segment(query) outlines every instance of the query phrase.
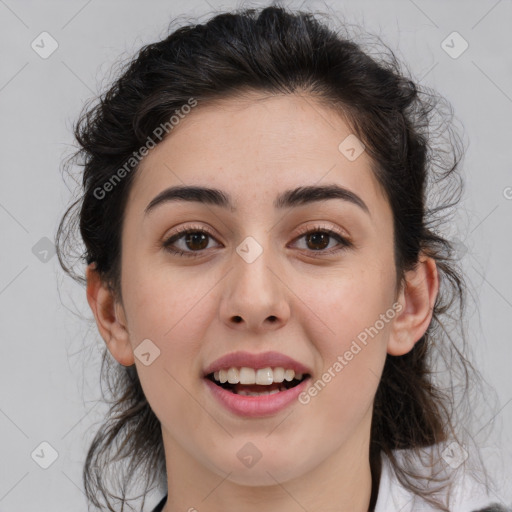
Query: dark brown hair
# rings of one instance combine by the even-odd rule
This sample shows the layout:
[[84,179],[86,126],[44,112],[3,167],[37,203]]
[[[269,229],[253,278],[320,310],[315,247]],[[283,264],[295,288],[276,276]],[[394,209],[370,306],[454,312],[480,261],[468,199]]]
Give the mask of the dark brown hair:
[[[78,225],[85,249],[78,254],[80,262],[95,263],[98,272],[120,300],[120,240],[124,209],[138,162],[133,156],[151,140],[155,145],[155,131],[193,98],[199,106],[252,91],[274,94],[304,94],[340,113],[363,143],[373,163],[373,170],[393,210],[397,280],[401,283],[406,271],[414,268],[421,253],[436,259],[441,286],[428,330],[407,355],[388,356],[374,402],[370,459],[374,484],[373,503],[378,488],[381,452],[388,456],[402,484],[443,511],[449,508],[434,499],[436,491],[449,484],[448,480],[430,475],[428,491],[417,468],[423,448],[457,437],[457,407],[466,396],[473,369],[465,355],[464,332],[452,336],[445,323],[450,319],[460,326],[465,306],[465,285],[454,247],[441,233],[462,194],[462,180],[457,172],[463,153],[461,140],[453,126],[451,106],[443,98],[409,78],[391,49],[373,58],[355,39],[341,33],[344,25],[335,30],[320,22],[310,13],[271,6],[261,9],[248,9],[219,14],[204,23],[180,27],[162,40],[146,46],[121,70],[120,75],[94,106],[86,105],[74,129],[80,148],[73,158],[83,166],[83,192],[64,214],[57,233],[58,256],[63,269],[80,282],[85,283],[66,259],[74,247],[72,234]],[[110,501],[114,497],[124,503],[131,479],[139,471],[146,479],[145,493],[151,484],[165,482],[165,463],[160,424],[147,402],[135,368],[112,364],[105,346],[101,374],[112,395],[110,413],[90,446],[84,470],[85,491],[90,502],[100,509],[103,496],[109,511],[118,510]],[[126,473],[121,479],[122,497],[115,496],[107,486],[108,465],[114,460],[127,461]],[[406,448],[407,457],[396,458],[396,452]],[[448,379],[439,379],[443,369]]]

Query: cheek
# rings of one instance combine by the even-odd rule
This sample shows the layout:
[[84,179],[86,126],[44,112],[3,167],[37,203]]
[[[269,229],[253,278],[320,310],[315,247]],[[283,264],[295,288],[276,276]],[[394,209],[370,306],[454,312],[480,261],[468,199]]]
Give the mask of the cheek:
[[[379,272],[377,268],[371,271],[371,266],[362,264],[359,268],[352,268],[327,275],[320,279],[308,280],[299,293],[308,307],[308,321],[301,324],[305,327],[311,329],[310,333],[311,339],[322,343],[321,352],[329,354],[339,353],[349,349],[352,340],[359,339],[364,342],[366,332],[377,324],[378,335],[374,335],[372,339],[385,339],[390,325],[390,321],[393,317],[394,280],[394,273]],[[388,313],[389,318],[381,319]],[[307,313],[304,309],[301,314]]]
[[[166,272],[161,269],[150,269],[142,265],[132,270],[127,264],[123,291],[131,345],[137,357],[139,345],[144,339],[157,356],[148,367],[135,357],[139,377],[145,393],[154,411],[158,415],[162,404],[178,413],[188,413],[182,408],[189,402],[183,387],[190,389],[189,383],[199,371],[197,355],[205,338],[205,331],[213,321],[212,294],[205,295],[205,290],[210,290],[218,280],[202,279],[193,279],[185,272]],[[162,395],[162,388],[167,391]]]
[[314,343],[322,364],[321,373],[318,377],[314,392],[321,396],[322,408],[334,417],[345,424],[351,423],[353,415],[363,414],[371,404],[377,388],[386,356],[387,343],[392,321],[395,316],[393,306],[393,282],[394,274],[367,270],[372,267],[368,265],[339,275],[338,279],[331,279],[327,282],[311,282],[307,302],[311,307],[300,312],[304,319],[302,326],[308,330],[307,335]]
[[198,339],[194,333],[199,331],[204,324],[209,321],[207,306],[210,298],[204,292],[214,288],[216,281],[213,277],[204,276],[198,279],[196,275],[191,275],[191,269],[179,271],[158,267],[148,268],[147,264],[126,266],[125,280],[123,284],[123,293],[126,297],[126,308],[129,320],[130,335],[133,339],[132,343],[137,341],[141,337],[153,337],[166,347],[179,339],[181,346]]
[[342,308],[330,311],[326,321],[334,332],[326,336],[324,328],[322,337],[313,338],[323,366],[300,399],[301,404],[309,410],[306,415],[309,420],[312,434],[323,447],[322,440],[326,436],[335,444],[341,444],[361,429],[362,422],[371,412],[375,396],[386,357],[387,340],[391,323],[378,324],[376,329],[375,324],[382,312],[381,303],[377,301],[350,300]]

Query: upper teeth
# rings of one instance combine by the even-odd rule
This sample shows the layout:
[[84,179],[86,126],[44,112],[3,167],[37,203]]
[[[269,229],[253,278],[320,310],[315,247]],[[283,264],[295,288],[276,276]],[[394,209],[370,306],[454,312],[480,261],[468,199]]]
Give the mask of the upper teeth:
[[267,385],[283,382],[283,380],[291,382],[294,378],[299,380],[303,378],[303,373],[296,373],[291,369],[285,369],[281,367],[271,368],[269,367],[256,370],[248,367],[242,367],[240,368],[232,367],[228,369],[224,369],[214,372],[214,379],[222,383],[228,382],[231,384],[241,384],[248,385],[252,384]]

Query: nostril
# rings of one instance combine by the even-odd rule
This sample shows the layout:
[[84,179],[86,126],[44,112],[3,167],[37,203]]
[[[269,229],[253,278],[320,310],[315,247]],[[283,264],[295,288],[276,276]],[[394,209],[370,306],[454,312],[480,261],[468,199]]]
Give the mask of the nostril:
[[236,323],[240,323],[242,320],[243,319],[239,316],[236,316],[233,318]]

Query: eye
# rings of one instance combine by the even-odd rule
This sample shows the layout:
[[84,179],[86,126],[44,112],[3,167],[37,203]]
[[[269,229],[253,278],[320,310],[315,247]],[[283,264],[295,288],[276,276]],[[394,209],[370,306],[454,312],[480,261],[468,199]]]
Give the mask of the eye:
[[[174,234],[162,243],[162,247],[169,252],[178,256],[193,257],[200,256],[202,252],[208,248],[208,238],[214,239],[213,235],[208,231],[202,228],[189,227],[180,229]],[[313,228],[302,230],[300,236],[295,240],[306,239],[306,249],[310,249],[310,252],[319,252],[328,254],[332,254],[354,246],[348,239],[338,232],[334,230],[325,228],[318,226],[313,227]],[[325,251],[325,248],[329,246],[329,239],[337,241],[340,247],[333,250]],[[176,242],[183,242],[183,248],[178,248],[174,246]]]
[[[295,240],[305,239],[306,243],[306,249],[309,249],[313,252],[322,252],[328,254],[332,254],[344,250],[353,246],[353,245],[347,238],[337,231],[319,226],[316,226],[312,228],[301,230],[301,235]],[[332,250],[325,251],[325,250],[333,240],[337,241],[339,246],[342,246]]]
[[[180,256],[193,257],[199,256],[202,250],[206,249],[208,246],[208,237],[213,238],[213,235],[208,231],[203,228],[198,228],[188,227],[190,228],[179,229],[178,232],[163,242],[162,246],[166,250],[172,253]],[[181,240],[182,238],[186,248],[189,248],[193,250],[184,250],[179,248],[173,247],[174,243]]]

